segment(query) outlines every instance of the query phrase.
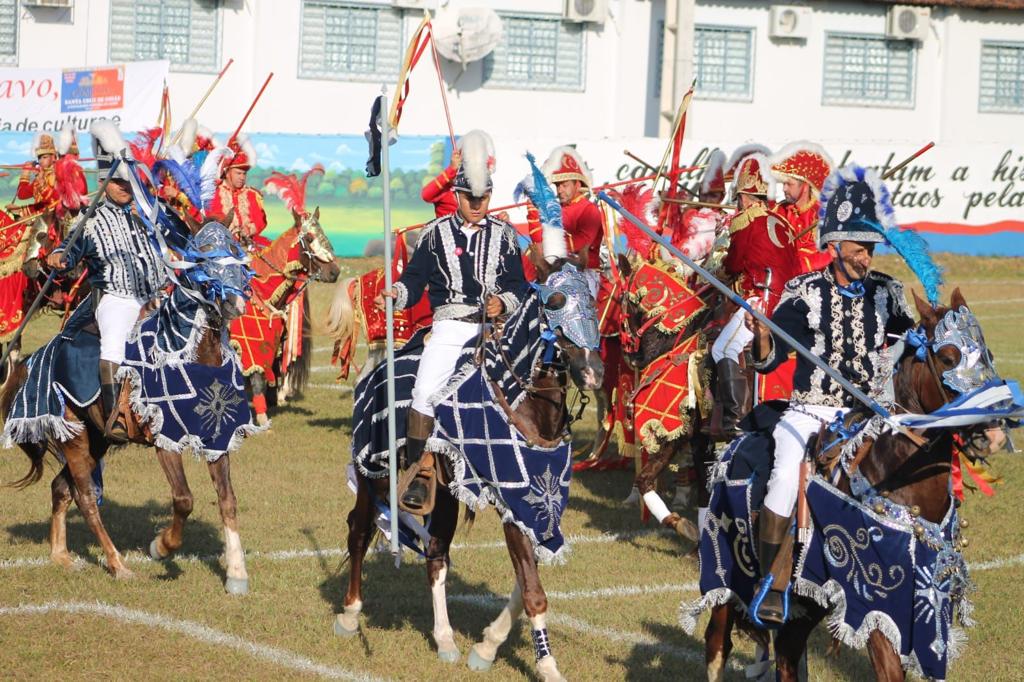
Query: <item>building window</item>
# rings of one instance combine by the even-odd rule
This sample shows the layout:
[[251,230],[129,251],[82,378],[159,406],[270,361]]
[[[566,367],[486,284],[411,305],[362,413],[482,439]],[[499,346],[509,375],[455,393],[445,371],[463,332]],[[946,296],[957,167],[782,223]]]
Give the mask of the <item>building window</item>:
[[8,65],[17,63],[18,14],[17,9],[17,0],[0,0],[0,64]]
[[694,26],[694,73],[696,77],[695,95],[718,99],[730,99],[750,101],[752,97],[753,49],[754,29],[714,26]]
[[402,17],[400,11],[389,7],[365,5],[329,0],[305,0],[303,4],[299,69],[299,76],[305,78],[375,81],[397,77],[402,58]]
[[911,41],[895,41],[879,36],[852,34],[827,34],[824,59],[823,104],[855,104],[912,108],[914,104],[915,48]]
[[502,42],[485,58],[483,66],[483,81],[485,86],[516,89],[582,91],[585,84],[585,37],[583,24],[563,22],[559,17],[502,15],[503,34]]
[[981,54],[979,104],[980,112],[1024,112],[1024,43],[988,42],[982,42]]
[[188,72],[212,73],[218,70],[219,17],[217,0],[112,0],[110,16],[110,58],[112,62],[165,59],[170,61],[172,70]]

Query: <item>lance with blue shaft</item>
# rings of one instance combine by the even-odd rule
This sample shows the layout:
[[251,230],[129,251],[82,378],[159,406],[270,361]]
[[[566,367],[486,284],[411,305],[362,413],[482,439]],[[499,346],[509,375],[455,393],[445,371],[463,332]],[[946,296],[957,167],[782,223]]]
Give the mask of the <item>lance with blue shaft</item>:
[[730,300],[748,313],[789,345],[795,351],[818,368],[875,414],[881,417],[895,430],[920,445],[925,442],[922,438],[894,420],[888,411],[845,378],[837,371],[802,345],[791,336],[709,272],[686,255],[666,238],[655,231],[604,192],[598,192],[598,198],[606,203],[698,274]]

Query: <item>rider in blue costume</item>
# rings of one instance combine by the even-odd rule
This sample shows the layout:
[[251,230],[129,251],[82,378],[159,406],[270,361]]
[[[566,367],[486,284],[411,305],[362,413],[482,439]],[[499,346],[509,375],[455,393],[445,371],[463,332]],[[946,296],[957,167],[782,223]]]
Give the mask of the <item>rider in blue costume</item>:
[[400,500],[410,512],[423,507],[428,494],[428,485],[433,472],[433,462],[422,456],[434,422],[434,396],[452,378],[462,347],[481,333],[487,320],[513,312],[530,287],[523,274],[520,248],[515,230],[510,224],[487,214],[492,189],[493,145],[485,132],[474,129],[462,138],[462,161],[452,185],[458,202],[458,212],[434,220],[423,228],[413,256],[393,289],[378,296],[377,306],[383,308],[383,296],[394,297],[396,309],[404,309],[415,303],[426,287],[433,312],[433,326],[420,360],[407,423],[406,462],[420,471]]
[[[159,252],[133,209],[133,197],[129,169],[122,163],[109,183],[94,216],[88,221],[80,238],[69,247],[63,245],[54,250],[47,259],[51,267],[67,270],[85,261],[94,298],[89,302],[100,337],[100,394],[106,424],[105,435],[114,443],[127,443],[127,432],[122,419],[113,419],[120,387],[114,376],[124,359],[125,344],[144,306],[156,297],[166,281],[166,271]],[[96,121],[90,129],[101,182],[106,178],[114,157],[127,147],[116,126],[108,120]]]
[[[892,360],[886,350],[893,335],[901,336],[915,324],[906,301],[902,283],[888,275],[870,270],[875,244],[886,242],[885,230],[895,225],[888,193],[874,173],[869,171],[861,180],[846,167],[834,173],[822,195],[819,248],[832,254],[832,263],[823,270],[800,275],[790,280],[771,320],[869,396],[880,399],[892,373]],[[759,520],[759,564],[767,575],[789,528],[798,493],[799,469],[809,437],[839,415],[845,415],[857,402],[843,388],[802,356],[798,356],[790,405],[774,430],[775,458]],[[787,359],[790,351],[786,343],[748,315],[747,320],[755,335],[753,350],[757,372],[769,373]],[[765,622],[780,623],[784,620],[782,592],[769,591],[756,614]]]

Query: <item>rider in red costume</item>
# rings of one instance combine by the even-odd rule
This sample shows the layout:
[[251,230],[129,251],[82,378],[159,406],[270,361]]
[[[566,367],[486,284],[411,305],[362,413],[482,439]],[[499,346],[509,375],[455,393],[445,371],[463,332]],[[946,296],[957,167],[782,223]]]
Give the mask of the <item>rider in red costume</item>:
[[783,184],[785,201],[776,207],[776,211],[788,221],[793,229],[793,239],[798,255],[800,273],[821,270],[831,262],[831,253],[819,251],[816,242],[816,228],[818,221],[820,203],[819,198],[821,189],[832,169],[832,160],[820,146],[809,142],[793,142],[771,158],[771,171]]

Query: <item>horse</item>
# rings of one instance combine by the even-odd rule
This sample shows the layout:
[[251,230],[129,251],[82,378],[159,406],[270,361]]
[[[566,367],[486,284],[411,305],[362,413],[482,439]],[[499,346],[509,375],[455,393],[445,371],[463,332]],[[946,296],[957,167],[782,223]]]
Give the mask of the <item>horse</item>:
[[[236,359],[225,342],[226,324],[244,311],[243,293],[250,275],[240,248],[220,223],[208,223],[189,241],[190,255],[199,265],[184,272],[174,290],[154,308],[147,309],[129,339],[125,362],[117,375],[125,382],[119,402],[133,443],[156,447],[157,458],[172,490],[172,523],[158,533],[148,548],[152,559],[167,559],[182,547],[184,524],[194,505],[182,464],[182,453],[186,448],[205,455],[216,492],[225,534],[226,588],[229,593],[246,593],[249,585],[238,529],[236,500],[231,481],[229,451],[238,447],[241,437],[253,431],[242,393],[244,387]],[[51,483],[52,509],[49,539],[51,561],[68,569],[76,562],[66,545],[66,514],[73,499],[105,553],[107,569],[119,580],[133,575],[103,525],[91,476],[112,445],[104,435],[105,420],[100,401],[59,400],[63,413],[38,418],[52,421],[43,428],[19,428],[11,408],[32,398],[23,391],[41,377],[54,377],[54,364],[69,364],[61,343],[77,329],[78,336],[92,341],[98,355],[98,339],[89,330],[91,300],[83,302],[60,335],[27,359],[14,361],[0,393],[0,410],[7,420],[4,435],[8,443],[14,440],[30,459],[29,473],[11,485],[22,489],[41,480],[46,452],[51,452],[63,466]],[[222,448],[187,430],[182,436],[173,431],[173,419],[147,400],[142,376],[147,361],[130,362],[151,355],[169,372],[197,370],[237,377],[236,396],[222,383],[204,384],[194,379],[199,397],[209,390],[208,402],[197,401],[192,409],[204,420],[215,421]],[[231,407],[239,428],[219,434]],[[180,324],[173,333],[152,333],[170,319]],[[160,346],[155,339],[162,335],[172,340]],[[51,395],[61,390],[54,386],[46,392]]]
[[[689,448],[698,474],[698,490],[705,490],[706,471],[711,459],[711,444],[699,428],[703,415],[710,411],[702,388],[707,384],[706,355],[707,343],[702,333],[712,314],[714,291],[707,287],[695,290],[673,268],[673,262],[658,260],[633,262],[621,255],[618,267],[625,281],[622,302],[622,344],[625,361],[641,372],[633,394],[628,399],[633,405],[636,437],[648,455],[636,478],[635,484],[640,497],[662,524],[692,541],[697,541],[697,527],[674,511],[669,513],[662,502],[647,495],[656,495],[657,479],[669,462]],[[705,495],[698,500],[699,507],[706,506]],[[699,385],[690,385],[695,379]]]
[[[445,595],[450,546],[457,526],[459,500],[467,503],[467,515],[492,501],[502,511],[504,533],[516,576],[511,598],[500,616],[485,629],[483,640],[474,645],[467,663],[475,670],[489,669],[517,617],[525,610],[532,623],[540,677],[546,680],[562,680],[549,646],[545,624],[547,601],[537,569],[537,557],[552,559],[561,558],[561,533],[557,530],[571,469],[569,418],[566,408],[568,376],[591,391],[600,386],[603,372],[597,347],[597,324],[592,295],[584,277],[569,265],[545,278],[549,283],[529,292],[518,309],[475,346],[467,345],[462,363],[449,387],[454,396],[438,404],[437,426],[426,450],[440,453],[447,466],[441,472],[448,485],[438,487],[424,551],[434,610],[434,636],[440,660],[454,663],[460,656],[448,618]],[[440,437],[456,420],[447,400],[461,403],[463,387],[473,385],[490,385],[489,407],[511,426],[518,447],[530,449],[525,461],[538,461],[549,455],[561,458],[553,480],[550,461],[545,476],[528,477],[530,485],[518,492],[524,504],[544,509],[535,520],[546,521],[551,535],[531,529],[511,507],[511,493],[485,486],[471,489],[462,476],[473,468],[471,460],[450,441]],[[373,427],[369,418],[378,403],[361,405],[371,388],[381,384],[383,369],[374,370],[357,388],[356,416],[367,415],[365,428],[358,421],[353,439],[353,457],[356,473],[356,503],[348,517],[347,551],[350,568],[342,612],[335,618],[335,633],[350,637],[358,632],[362,602],[362,570],[364,557],[372,539],[373,521],[388,492],[387,470],[380,460],[362,459],[360,429]],[[581,345],[579,334],[562,326],[551,329],[549,319],[572,309],[589,312],[593,340]],[[410,369],[401,360],[421,343],[425,330],[412,337],[399,355],[396,376],[409,376]],[[398,392],[398,401],[412,386],[408,380]],[[505,458],[515,463],[519,448]]]
[[[835,429],[842,434],[858,416],[850,416],[842,429],[823,428],[817,446],[818,476],[810,477],[817,489],[828,489],[830,479],[839,495],[874,494],[864,504],[889,524],[895,522],[917,535],[920,546],[932,541],[930,529],[948,527],[945,543],[954,575],[962,568],[962,580],[967,580],[961,552],[967,541],[960,538],[956,512],[950,486],[951,468],[959,437],[965,444],[961,451],[987,454],[998,449],[1002,435],[984,425],[928,430],[922,444],[889,429],[866,427],[860,437],[841,436],[834,447],[822,446],[821,441]],[[905,679],[905,669],[918,661],[916,648],[901,658],[900,637],[887,614],[876,616],[871,628],[864,619],[865,632],[853,632],[842,620],[846,607],[843,589],[829,590],[798,577],[791,599],[790,616],[775,636],[775,659],[780,680],[796,680],[808,638],[814,627],[833,611],[830,629],[845,643],[867,648],[877,680],[894,681]],[[893,385],[894,404],[903,412],[929,415],[958,397],[959,392],[942,377],[964,364],[991,357],[977,326],[973,359],[967,359],[966,346],[950,343],[935,344],[936,327],[943,323],[949,328],[952,313],[963,319],[970,309],[958,288],[952,292],[949,307],[934,308],[914,294],[915,305],[920,316],[916,347],[909,342],[895,362]],[[707,593],[696,603],[682,607],[684,628],[692,631],[696,614],[711,605],[711,617],[705,632],[705,658],[708,680],[723,680],[725,665],[732,648],[731,629],[736,623],[749,630],[754,626],[743,617],[748,605],[729,587]],[[948,640],[953,611],[950,583],[945,583],[947,612],[939,605],[932,610],[937,643],[940,623],[944,621]],[[904,569],[872,563],[864,590],[872,589]],[[942,593],[941,576],[935,576],[936,584],[915,582],[914,608],[921,608],[922,594]],[[741,570],[754,577],[753,554],[746,550],[727,549],[740,565],[739,551],[746,553]],[[712,482],[716,491],[723,491],[727,477],[724,469]],[[825,551],[837,553],[829,560],[842,564],[842,548],[829,544]],[[807,545],[794,558],[794,565],[808,561]],[[954,645],[941,642],[934,651],[948,652]],[[704,563],[702,546],[702,578],[715,567]],[[960,605],[961,622],[967,616],[964,601]],[[807,504],[813,512],[815,503],[808,492]],[[766,644],[765,630],[755,631]],[[734,521],[747,527],[744,518]],[[872,592],[874,600],[885,595]],[[872,537],[871,542],[881,542],[880,537]],[[841,456],[837,452],[848,443]],[[889,608],[898,605],[890,599]],[[711,520],[720,527],[722,520]],[[996,377],[993,367],[989,378]]]
[[[257,420],[260,425],[268,423],[266,411],[266,388],[279,384],[274,365],[280,354],[282,338],[291,334],[290,344],[301,337],[301,342],[289,355],[289,360],[296,360],[291,369],[280,367],[298,381],[284,382],[292,393],[301,391],[304,380],[308,378],[311,359],[310,342],[306,333],[312,330],[303,318],[309,316],[288,313],[308,312],[308,305],[303,301],[295,303],[299,296],[303,298],[309,281],[336,282],[340,273],[332,246],[319,222],[320,213],[318,207],[311,213],[300,213],[293,211],[294,223],[264,250],[255,253],[252,263],[255,274],[252,284],[253,293],[246,306],[245,313],[231,323],[231,343],[242,359],[243,371],[249,382]],[[288,322],[299,328],[289,328]]]

